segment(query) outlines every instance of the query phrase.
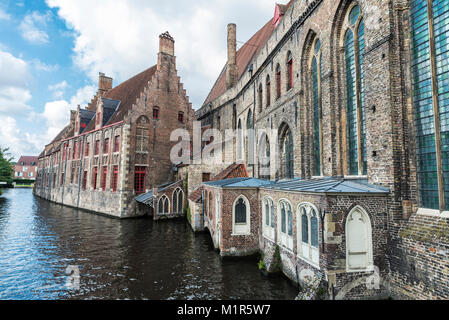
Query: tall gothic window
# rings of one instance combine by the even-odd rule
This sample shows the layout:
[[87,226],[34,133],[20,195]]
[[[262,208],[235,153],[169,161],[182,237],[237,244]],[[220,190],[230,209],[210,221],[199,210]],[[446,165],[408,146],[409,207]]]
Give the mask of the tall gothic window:
[[350,12],[347,21],[347,28],[344,40],[345,59],[346,69],[346,91],[347,99],[346,103],[347,123],[347,148],[348,170],[348,175],[367,175],[366,136],[365,106],[364,99],[364,63],[363,58],[365,46],[364,35],[364,22],[358,5],[355,5]]
[[286,75],[287,77],[287,91],[291,89],[293,86],[293,60],[291,52],[289,50],[287,57],[287,71]]
[[281,95],[281,68],[279,64],[278,64],[276,68],[276,99],[279,99]]
[[320,40],[316,39],[314,43],[313,50],[313,54],[311,70],[312,76],[312,93],[313,115],[313,158],[314,162],[313,169],[314,167],[313,175],[318,176],[322,176],[321,159],[322,151],[321,139],[322,141],[321,134],[321,45]]
[[267,75],[266,82],[266,107],[269,107],[271,104],[271,84],[270,77],[271,76]]
[[449,209],[449,81],[449,6],[446,0],[412,0],[410,12],[411,18],[411,32],[412,76],[413,96],[415,115],[415,130],[417,146],[418,182],[420,200],[420,205],[425,208],[444,211]]
[[173,194],[173,213],[178,213],[178,214],[183,212],[183,191],[179,188],[175,190],[175,191]]
[[161,214],[168,214],[169,212],[169,200],[167,196],[163,195],[159,200],[158,205],[158,213]]
[[263,202],[264,217],[263,230],[264,236],[272,240],[274,240],[274,229],[275,223],[274,218],[275,220],[274,209],[274,202],[269,198],[265,198]]
[[253,164],[254,162],[253,156],[254,152],[254,131],[253,133],[254,125],[254,114],[251,109],[248,111],[247,124],[247,130],[248,130],[247,134],[246,143],[246,149],[245,147],[246,153],[246,160],[247,164]]
[[278,235],[279,243],[285,247],[289,248],[289,249],[293,250],[293,219],[292,208],[289,202],[285,200],[281,200],[279,203],[279,220],[280,218],[279,224],[280,228],[278,228]]
[[294,178],[294,162],[293,143],[293,139],[291,131],[287,124],[281,131],[280,145],[281,149],[281,178],[290,178],[288,179]]
[[271,171],[271,164],[270,159],[271,155],[270,148],[270,142],[268,138],[268,135],[265,133],[260,139],[258,155],[259,163],[259,177],[262,179],[270,180],[271,178],[270,169]]
[[259,86],[258,93],[258,101],[259,109],[259,113],[261,113],[263,109],[263,91],[262,82]]
[[298,229],[298,254],[303,258],[316,264],[320,263],[319,262],[319,234],[318,213],[314,206],[308,203],[304,203],[299,205],[298,210],[297,225],[298,223],[297,231]]

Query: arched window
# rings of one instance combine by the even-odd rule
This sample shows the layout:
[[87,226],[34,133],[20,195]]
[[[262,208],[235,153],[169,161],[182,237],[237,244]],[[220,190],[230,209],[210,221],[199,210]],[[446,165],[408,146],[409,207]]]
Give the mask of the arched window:
[[347,145],[348,175],[367,175],[366,137],[365,104],[364,93],[364,63],[363,58],[365,46],[364,37],[364,22],[358,5],[355,5],[351,10],[347,18],[347,28],[344,40],[344,44],[346,71],[346,107]]
[[291,131],[288,125],[284,124],[281,128],[280,144],[281,150],[281,178],[285,178],[289,179],[294,178],[294,156],[293,139]]
[[279,213],[278,211],[279,217],[278,226],[278,240],[279,244],[293,251],[293,219],[292,208],[289,202],[285,200],[280,200],[278,207]]
[[369,271],[373,270],[372,238],[372,230],[370,218],[366,212],[361,207],[355,207],[347,217],[345,234],[346,236],[346,261],[347,271]]
[[169,200],[167,196],[163,195],[159,200],[158,205],[158,213],[161,214],[169,214],[170,210],[169,205]]
[[293,86],[293,58],[291,53],[289,50],[287,57],[286,69],[287,69],[286,75],[287,81],[287,91],[291,89]]
[[274,231],[275,223],[274,204],[273,200],[269,198],[265,198],[263,202],[263,220],[264,218],[263,225],[263,235],[269,239],[274,241],[274,235],[275,235]]
[[250,226],[250,207],[248,199],[242,195],[235,200],[233,207],[233,235],[249,235],[251,231]]
[[[421,207],[443,211],[449,210],[449,149],[449,98],[449,87],[448,83],[449,75],[448,67],[449,37],[449,7],[445,1],[410,0],[412,71],[412,79],[415,120],[415,131],[417,147],[418,183]],[[430,36],[433,31],[433,37]]]
[[322,174],[321,160],[322,154],[322,134],[321,127],[322,129],[321,120],[321,44],[319,39],[316,39],[313,46],[312,52],[313,54],[311,63],[312,93],[313,117],[313,169],[313,176],[321,176]]
[[212,220],[213,217],[212,212],[213,214],[212,209],[213,201],[212,192],[209,192],[208,197],[208,215],[210,220]]
[[278,64],[276,68],[276,99],[279,99],[281,96],[281,68],[279,64]]
[[238,133],[237,152],[237,156],[238,160],[243,160],[243,133],[241,119],[239,119],[238,124]]
[[251,109],[250,108],[248,112],[247,123],[247,129],[246,146],[245,151],[246,149],[246,163],[250,165],[254,164],[254,130],[253,132],[254,126],[254,115]]
[[262,83],[260,83],[258,91],[258,101],[259,109],[259,113],[261,113],[263,109],[263,90]]
[[269,107],[271,104],[271,84],[270,77],[271,76],[267,75],[266,82],[266,107]]
[[178,188],[174,191],[173,196],[173,213],[177,214],[181,214],[183,211],[183,206],[184,202],[183,195],[183,191],[179,188]]
[[297,226],[298,234],[297,238],[298,256],[318,266],[319,264],[319,218],[317,209],[312,205],[308,203],[303,203],[298,206],[297,217]]
[[271,155],[270,148],[270,142],[268,138],[268,134],[264,133],[260,139],[259,148],[258,147],[259,171],[259,178],[269,180],[271,179],[271,173],[270,175],[271,166],[270,159]]

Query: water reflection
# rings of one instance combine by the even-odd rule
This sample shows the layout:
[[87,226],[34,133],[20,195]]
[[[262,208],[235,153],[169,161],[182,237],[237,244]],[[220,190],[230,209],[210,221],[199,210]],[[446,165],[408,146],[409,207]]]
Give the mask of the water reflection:
[[[258,273],[256,261],[222,261],[212,247],[210,239],[206,234],[194,235],[184,221],[156,223],[149,219],[119,221],[49,203],[33,196],[30,190],[6,190],[0,201],[0,299],[293,299],[298,291],[284,278],[265,279]],[[80,291],[71,291],[66,286],[66,268],[71,265],[78,266],[80,271]]]

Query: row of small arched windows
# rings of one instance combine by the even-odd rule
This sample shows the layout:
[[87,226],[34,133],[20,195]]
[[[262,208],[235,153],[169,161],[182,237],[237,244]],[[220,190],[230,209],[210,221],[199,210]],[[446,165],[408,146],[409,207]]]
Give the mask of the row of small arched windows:
[[[179,214],[183,213],[184,203],[184,195],[183,191],[179,188],[178,188],[174,191],[172,199],[173,210],[173,214]],[[165,214],[165,215],[170,213],[170,203],[169,198],[165,195],[164,195],[159,199],[158,204],[158,214]]]

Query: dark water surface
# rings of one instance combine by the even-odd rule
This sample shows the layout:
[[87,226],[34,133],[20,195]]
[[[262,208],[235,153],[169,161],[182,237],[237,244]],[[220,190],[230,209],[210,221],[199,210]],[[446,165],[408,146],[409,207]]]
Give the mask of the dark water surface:
[[[154,222],[150,219],[141,219],[121,221],[56,205],[33,196],[30,189],[7,190],[0,198],[0,299],[226,299],[293,299],[298,290],[283,278],[264,278],[258,271],[256,260],[222,261],[212,247],[210,237],[206,234],[195,235],[184,221]],[[69,289],[66,284],[68,277],[65,272],[70,265],[79,269],[80,290]]]

